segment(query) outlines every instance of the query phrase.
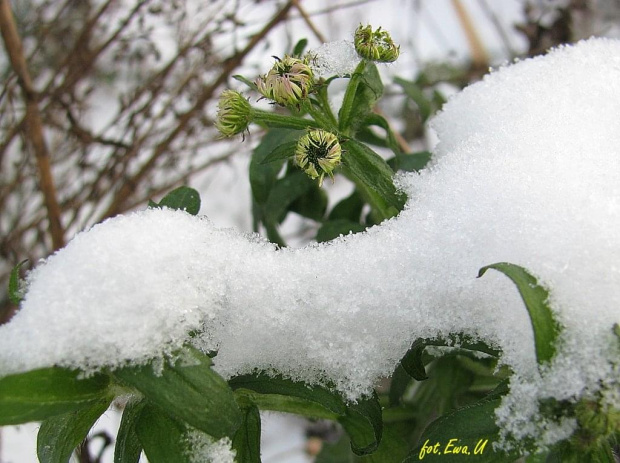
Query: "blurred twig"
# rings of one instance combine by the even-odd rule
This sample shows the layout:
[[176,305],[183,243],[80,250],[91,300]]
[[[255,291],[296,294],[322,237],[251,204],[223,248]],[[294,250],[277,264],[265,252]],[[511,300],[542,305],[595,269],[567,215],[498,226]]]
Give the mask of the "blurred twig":
[[43,126],[39,109],[39,96],[33,85],[26,61],[21,40],[17,30],[9,0],[0,0],[0,27],[6,50],[22,91],[26,106],[25,124],[26,136],[31,144],[35,155],[38,168],[39,180],[39,187],[43,194],[49,222],[49,230],[52,241],[53,248],[58,249],[64,246],[64,232],[61,222],[61,210],[57,198],[55,183],[52,175],[49,151],[44,137]]

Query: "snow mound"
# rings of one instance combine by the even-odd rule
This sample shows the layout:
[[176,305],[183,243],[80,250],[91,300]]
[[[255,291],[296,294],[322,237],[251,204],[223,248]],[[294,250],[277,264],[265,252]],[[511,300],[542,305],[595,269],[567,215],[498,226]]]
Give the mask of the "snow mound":
[[[439,139],[433,165],[421,173],[398,177],[410,200],[400,216],[358,235],[350,235],[325,244],[281,250],[255,236],[219,229],[205,219],[170,210],[149,210],[111,219],[78,236],[30,274],[27,296],[12,322],[0,328],[0,375],[54,365],[92,369],[144,362],[189,342],[204,350],[217,350],[216,368],[225,377],[262,369],[312,383],[330,382],[352,400],[369,391],[380,376],[389,375],[415,338],[465,332],[502,348],[504,360],[515,372],[510,394],[498,411],[498,419],[508,434],[539,436],[542,442],[552,442],[571,432],[571,422],[535,424],[538,398],[574,399],[602,388],[618,388],[618,343],[611,331],[620,319],[620,41],[593,39],[499,69],[453,98],[433,123]],[[531,325],[515,286],[496,271],[476,280],[479,267],[504,260],[531,270],[552,292],[552,307],[566,329],[557,359],[542,376],[537,368]]]

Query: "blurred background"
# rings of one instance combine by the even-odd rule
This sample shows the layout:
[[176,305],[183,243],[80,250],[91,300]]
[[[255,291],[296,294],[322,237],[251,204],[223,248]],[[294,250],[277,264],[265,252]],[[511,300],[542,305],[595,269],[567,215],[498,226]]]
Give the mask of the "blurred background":
[[[454,92],[480,79],[491,69],[514,60],[544,53],[548,48],[593,36],[620,37],[620,0],[95,0],[0,0],[0,14],[3,42],[0,59],[0,324],[9,320],[17,308],[9,303],[6,289],[11,268],[27,258],[29,267],[67,243],[77,232],[120,213],[145,208],[149,198],[157,201],[175,186],[188,185],[201,192],[203,213],[217,225],[253,232],[252,203],[248,172],[249,159],[263,132],[256,126],[243,139],[221,139],[213,126],[218,98],[224,88],[243,90],[253,103],[259,98],[232,76],[240,74],[251,80],[270,69],[274,57],[290,52],[299,39],[308,38],[308,48],[316,48],[325,42],[349,40],[359,23],[384,27],[401,46],[400,60],[380,68],[387,90],[379,108],[399,134],[401,144],[412,152],[431,149],[435,140],[425,124]],[[334,430],[327,425],[271,416],[264,430],[263,458],[265,462],[308,462]],[[0,463],[35,462],[36,425],[0,429]],[[110,411],[99,436],[83,453],[81,462],[111,461],[111,436],[119,418]],[[288,244],[303,246],[316,224],[290,212],[279,227]],[[346,184],[325,182],[331,202],[346,195]],[[335,102],[346,84],[330,86]]]

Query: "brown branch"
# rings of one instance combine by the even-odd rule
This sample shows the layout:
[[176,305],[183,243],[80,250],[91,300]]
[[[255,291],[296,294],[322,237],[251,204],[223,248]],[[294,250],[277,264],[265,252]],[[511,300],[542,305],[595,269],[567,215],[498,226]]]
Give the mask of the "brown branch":
[[460,23],[465,33],[469,46],[473,63],[476,68],[487,68],[489,60],[488,55],[485,49],[468,12],[460,0],[452,0],[452,3]]
[[207,101],[212,97],[217,88],[225,82],[234,70],[250,52],[273,28],[287,17],[289,11],[293,5],[293,0],[289,0],[281,10],[271,19],[267,25],[251,39],[244,49],[224,61],[222,71],[212,84],[204,88],[192,108],[179,116],[177,125],[167,137],[156,146],[150,158],[134,176],[130,178],[121,186],[101,219],[113,216],[121,212],[129,198],[135,191],[139,183],[151,170],[162,155],[168,152],[173,142],[186,130],[189,123],[202,109]]
[[9,0],[0,0],[0,29],[12,67],[16,74],[21,88],[26,105],[26,135],[34,150],[39,176],[39,186],[43,194],[49,222],[49,231],[51,236],[53,248],[58,249],[64,246],[64,233],[61,222],[61,210],[58,203],[55,185],[51,170],[49,151],[44,137],[42,121],[38,106],[38,94],[34,89],[25,58],[21,41],[15,23]]
[[318,29],[308,14],[305,10],[301,5],[301,0],[293,0],[295,7],[299,12],[303,19],[306,24],[314,34],[317,39],[322,43],[328,42],[326,38]]

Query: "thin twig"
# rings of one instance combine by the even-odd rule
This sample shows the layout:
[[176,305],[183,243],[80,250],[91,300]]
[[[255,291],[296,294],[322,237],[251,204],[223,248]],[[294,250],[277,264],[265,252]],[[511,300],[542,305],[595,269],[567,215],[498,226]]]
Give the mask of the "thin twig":
[[460,23],[465,33],[469,46],[473,63],[476,68],[484,68],[488,66],[489,59],[486,51],[478,35],[475,27],[468,12],[460,0],[452,0],[452,3]]
[[44,137],[42,121],[38,105],[39,96],[33,86],[25,58],[22,43],[14,19],[9,0],[0,0],[0,29],[12,67],[18,77],[18,81],[21,88],[26,105],[26,135],[34,150],[39,176],[39,186],[43,194],[49,222],[49,231],[51,236],[53,249],[58,249],[64,246],[64,233],[61,223],[61,210],[58,203],[56,190],[51,170],[49,151]]
[[110,205],[103,215],[102,220],[122,212],[124,206],[137,187],[139,183],[151,170],[162,155],[169,151],[172,144],[186,129],[190,121],[201,111],[205,104],[213,95],[217,88],[225,82],[233,71],[259,42],[278,24],[285,19],[293,5],[293,0],[289,0],[286,4],[269,22],[261,31],[254,35],[244,49],[224,61],[222,71],[211,85],[205,87],[190,110],[180,115],[176,126],[165,139],[156,146],[150,158],[134,176],[130,178],[119,188]]
[[317,39],[322,43],[328,42],[326,38],[318,29],[308,14],[305,10],[301,5],[301,0],[292,0],[295,7],[299,12],[306,24],[314,34]]

